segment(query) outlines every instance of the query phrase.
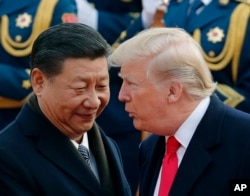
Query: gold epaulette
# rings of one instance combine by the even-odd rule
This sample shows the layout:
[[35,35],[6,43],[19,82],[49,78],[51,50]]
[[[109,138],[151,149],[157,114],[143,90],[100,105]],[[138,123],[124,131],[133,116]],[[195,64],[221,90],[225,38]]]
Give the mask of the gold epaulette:
[[227,106],[228,105],[232,107],[235,107],[246,99],[245,98],[244,96],[240,94],[232,88],[230,86],[223,84],[218,84],[217,87],[218,93],[219,91],[222,95],[226,97],[226,101],[225,99],[224,102]]

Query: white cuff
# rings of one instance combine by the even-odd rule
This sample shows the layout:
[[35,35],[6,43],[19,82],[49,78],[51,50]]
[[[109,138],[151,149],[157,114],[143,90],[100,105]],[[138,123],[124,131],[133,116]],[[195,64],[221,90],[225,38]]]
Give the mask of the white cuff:
[[152,14],[147,13],[145,10],[143,10],[141,15],[142,19],[143,27],[146,29],[150,27],[153,21],[153,19],[154,15]]
[[81,23],[85,24],[97,30],[98,22],[98,11],[94,8],[87,2],[84,0],[76,0],[77,10],[77,12],[78,22]]

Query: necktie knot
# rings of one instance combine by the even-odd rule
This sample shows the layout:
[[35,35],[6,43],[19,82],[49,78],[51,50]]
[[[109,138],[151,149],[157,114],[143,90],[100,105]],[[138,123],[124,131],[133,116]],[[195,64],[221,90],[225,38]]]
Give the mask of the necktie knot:
[[90,164],[90,159],[89,150],[83,145],[79,145],[78,148],[79,153],[80,153],[89,166],[90,166],[91,162]]
[[167,148],[167,153],[176,153],[176,152],[180,146],[180,143],[176,140],[174,136],[170,136],[168,139],[166,144]]

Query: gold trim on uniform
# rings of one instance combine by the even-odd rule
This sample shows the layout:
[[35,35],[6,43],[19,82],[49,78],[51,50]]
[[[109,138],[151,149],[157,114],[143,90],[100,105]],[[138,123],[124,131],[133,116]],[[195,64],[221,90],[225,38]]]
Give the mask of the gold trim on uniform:
[[112,47],[112,51],[114,51],[120,44],[117,42],[116,42],[112,45],[111,49]]
[[209,51],[208,54],[210,57],[214,57],[215,56],[215,52],[213,51]]
[[[29,38],[26,41],[22,42],[18,42],[13,39],[12,38],[9,33],[9,19],[8,15],[2,15],[0,19],[1,23],[0,28],[1,26],[0,33],[1,43],[6,52],[7,52],[13,56],[17,57],[21,57],[29,55],[31,51],[32,47],[34,41],[38,35],[49,27],[51,23],[54,10],[55,7],[58,1],[59,0],[40,0],[40,3],[37,10],[36,15],[33,20],[32,31]],[[18,22],[18,24],[16,25],[23,26],[27,26],[27,21],[25,22]]]
[[124,31],[120,34],[120,39],[123,40],[124,40],[127,35],[127,33],[128,32]]
[[229,2],[229,0],[219,0],[220,5],[223,5],[224,6],[228,4]]
[[[247,27],[250,15],[250,7],[248,4],[244,3],[239,3],[241,4],[237,5],[232,13],[230,20],[229,27],[227,31],[227,34],[224,46],[221,52],[221,53],[216,56],[212,57],[208,55],[207,55],[205,51],[203,51],[203,55],[208,64],[210,70],[215,71],[219,71],[223,69],[229,65],[230,64],[232,64],[232,79],[234,83],[236,83],[238,75],[238,71],[239,63],[241,52],[245,37]],[[193,36],[195,40],[199,43],[201,43],[201,33],[200,29],[196,29],[194,32]]]
[[7,98],[3,97],[0,96],[0,107],[1,109],[6,108],[21,108],[24,103],[26,103],[30,95],[30,94],[22,100],[20,100],[20,101]]
[[227,98],[224,102],[226,105],[232,106],[230,107],[235,107],[240,103],[245,100],[245,97],[240,94],[233,89],[229,86],[222,84],[217,84],[217,89],[221,94]]
[[[138,12],[130,12],[129,15],[135,19],[139,17],[140,15],[140,13]],[[131,19],[130,24],[133,24],[134,22],[134,20],[132,20]]]
[[220,27],[216,27],[212,29],[209,29],[211,30],[207,33],[208,41],[210,41],[215,44],[216,43],[221,42],[222,40],[225,36],[223,29],[218,28]]
[[243,3],[250,4],[250,0],[234,0],[241,3]]
[[20,35],[16,35],[15,38],[16,43],[17,42],[21,42],[22,40],[22,36]]
[[126,31],[122,31],[119,37],[112,45],[112,51],[114,51],[126,37],[127,35],[127,31],[125,30]]
[[31,71],[30,69],[25,69],[25,71],[29,76]]
[[27,90],[28,89],[31,87],[31,83],[30,80],[23,80],[22,83],[22,87]]
[[[30,80],[23,80],[22,83],[22,87],[27,90],[30,88],[31,88],[31,84]],[[25,69],[25,71],[29,76],[31,71],[30,69]]]

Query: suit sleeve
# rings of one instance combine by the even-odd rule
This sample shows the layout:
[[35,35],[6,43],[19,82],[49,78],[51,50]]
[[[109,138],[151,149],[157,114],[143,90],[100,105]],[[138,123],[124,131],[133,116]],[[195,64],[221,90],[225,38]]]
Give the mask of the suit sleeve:
[[[25,169],[24,165],[16,158],[14,154],[5,150],[1,148],[0,151],[0,194],[3,195],[14,195],[19,196],[23,195],[30,196],[34,195],[35,191],[35,185],[31,175],[30,175],[29,171]],[[36,194],[39,195],[39,193]]]

